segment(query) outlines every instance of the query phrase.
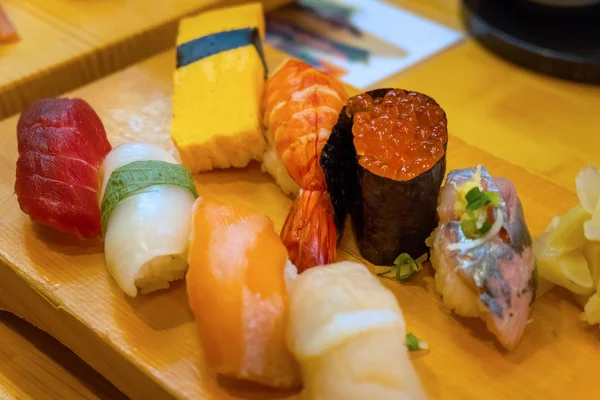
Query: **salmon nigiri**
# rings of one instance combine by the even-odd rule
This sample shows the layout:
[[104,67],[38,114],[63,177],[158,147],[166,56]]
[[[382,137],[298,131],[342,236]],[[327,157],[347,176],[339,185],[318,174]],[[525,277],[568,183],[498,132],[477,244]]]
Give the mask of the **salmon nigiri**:
[[34,103],[21,114],[17,127],[17,136],[19,157],[17,162],[15,190],[20,207],[34,221],[83,238],[101,238],[101,219],[98,198],[100,189],[99,172],[100,165],[111,148],[102,122],[90,105],[81,99],[60,99],[43,99]]
[[207,362],[217,373],[282,389],[300,387],[299,367],[285,344],[284,333],[288,300],[285,272],[295,273],[295,268],[289,263],[287,252],[268,217],[257,214],[246,208],[223,205],[199,198],[194,205],[191,239],[188,256],[189,268],[186,279],[190,307],[194,312]]
[[333,218],[333,207],[328,193],[324,173],[319,162],[320,154],[338,118],[340,112],[349,98],[343,87],[337,80],[301,61],[289,59],[269,79],[265,87],[264,106],[265,110],[264,119],[269,147],[263,158],[263,168],[273,175],[284,191],[294,193],[300,188],[298,196],[292,206],[281,232],[282,239],[289,251],[291,260],[300,271],[319,265],[327,264],[335,261],[336,247],[336,230]]
[[488,328],[505,348],[512,349],[519,343],[528,321],[530,309],[535,297],[537,285],[537,271],[532,248],[532,241],[525,221],[521,204],[513,184],[508,179],[492,177],[484,166],[451,171],[442,190],[438,210],[440,222],[431,239],[431,261],[436,271],[435,280],[437,290],[441,293],[445,305],[461,316],[483,318]]

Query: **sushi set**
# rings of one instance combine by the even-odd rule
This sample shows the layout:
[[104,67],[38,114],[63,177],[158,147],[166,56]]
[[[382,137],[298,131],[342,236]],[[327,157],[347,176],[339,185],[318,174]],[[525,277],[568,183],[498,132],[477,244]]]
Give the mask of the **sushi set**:
[[[3,150],[2,181],[10,176],[11,187],[2,187],[3,234],[1,238],[0,305],[52,333],[132,398],[319,399],[365,399],[504,398],[512,386],[503,379],[482,386],[464,387],[469,378],[486,381],[530,357],[541,368],[558,352],[537,360],[527,349],[542,344],[552,330],[535,306],[552,286],[563,286],[582,307],[582,315],[567,322],[570,332],[598,329],[600,318],[600,170],[590,165],[576,177],[578,203],[563,216],[554,217],[543,235],[531,235],[529,215],[510,176],[490,157],[480,157],[452,137],[452,118],[432,94],[395,86],[359,93],[299,60],[278,56],[262,44],[265,29],[262,5],[255,3],[202,13],[180,21],[176,52],[166,54],[176,63],[172,76],[170,132],[161,132],[159,144],[147,123],[134,140],[121,140],[105,107],[131,107],[125,99],[148,103],[146,76],[127,71],[98,84],[104,100],[77,97],[38,100],[20,114],[10,150]],[[112,95],[104,90],[111,81],[125,86],[130,79],[139,80],[138,91]],[[476,366],[487,358],[493,361],[489,367]],[[582,352],[585,346],[565,348]]]

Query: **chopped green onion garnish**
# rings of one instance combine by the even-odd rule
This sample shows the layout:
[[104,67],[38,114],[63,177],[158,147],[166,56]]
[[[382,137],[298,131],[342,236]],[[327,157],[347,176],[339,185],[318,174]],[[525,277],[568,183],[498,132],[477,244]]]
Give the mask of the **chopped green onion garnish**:
[[492,223],[485,221],[487,222],[484,222],[480,230],[479,229],[480,234],[484,234],[490,231],[491,227],[492,227]]
[[474,211],[490,203],[490,200],[486,194],[486,192],[482,192],[478,187],[474,187],[467,193],[465,197],[467,201],[466,209],[470,211]]
[[409,351],[418,351],[421,349],[420,346],[420,342],[418,338],[412,333],[408,333],[406,336],[406,345]]
[[495,206],[499,203],[500,199],[499,193],[495,192],[482,192],[478,187],[474,187],[467,193],[465,197],[467,201],[467,210],[474,211],[482,207],[489,205]]
[[478,231],[476,223],[476,220],[466,219],[461,221],[461,225],[463,232],[465,236],[471,238],[477,236],[477,231]]
[[384,272],[376,274],[379,276],[390,277],[389,274],[395,272],[394,278],[399,281],[406,281],[411,277],[420,269],[420,265],[407,253],[403,253],[398,256],[394,262],[394,266],[390,267],[390,269]]
[[495,206],[499,204],[500,200],[500,194],[496,192],[487,192],[487,196],[490,201],[491,206]]
[[469,238],[474,238],[479,237],[489,232],[493,224],[485,220],[479,229],[478,227],[478,219],[485,210],[481,210],[483,207],[490,206],[494,207],[498,205],[501,199],[499,193],[495,192],[489,192],[481,191],[477,186],[468,191],[465,197],[467,201],[466,209],[467,211],[463,217],[461,223],[461,227],[465,236]]

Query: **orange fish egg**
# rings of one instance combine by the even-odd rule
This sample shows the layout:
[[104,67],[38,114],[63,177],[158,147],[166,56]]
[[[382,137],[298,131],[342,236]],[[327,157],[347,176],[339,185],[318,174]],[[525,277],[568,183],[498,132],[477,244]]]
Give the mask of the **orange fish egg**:
[[435,101],[426,95],[414,92],[407,92],[400,89],[390,89],[383,98],[372,99],[368,93],[360,94],[349,99],[346,113],[353,116],[353,126],[354,144],[362,167],[377,175],[396,180],[409,180],[432,168],[444,154],[444,146],[448,138],[445,113]]

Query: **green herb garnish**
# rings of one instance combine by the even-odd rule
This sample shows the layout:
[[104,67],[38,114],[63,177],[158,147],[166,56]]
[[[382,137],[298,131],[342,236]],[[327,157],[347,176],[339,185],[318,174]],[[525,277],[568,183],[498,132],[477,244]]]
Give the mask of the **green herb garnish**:
[[118,168],[113,171],[110,177],[105,190],[101,205],[101,216],[102,232],[104,237],[110,216],[117,204],[140,190],[151,186],[160,185],[176,185],[187,189],[197,198],[198,196],[192,176],[186,168],[182,165],[159,161],[136,161]]
[[466,209],[469,211],[474,211],[488,205],[496,206],[499,202],[500,198],[499,194],[495,192],[482,192],[478,187],[474,187],[467,193],[465,197],[467,201]]
[[[420,266],[408,253],[403,253],[398,256],[394,262],[394,266],[390,267],[390,269],[384,272],[376,274],[379,276],[394,278],[399,281],[405,281],[412,277],[420,268]],[[390,276],[391,273],[396,273],[392,276]]]
[[406,345],[409,351],[417,351],[421,350],[420,343],[419,339],[412,333],[408,333],[407,335],[406,333]]
[[500,203],[500,195],[496,192],[488,192],[482,191],[477,187],[470,189],[465,196],[467,203],[466,208],[466,212],[461,221],[461,227],[465,236],[469,238],[474,238],[479,237],[489,232],[493,224],[485,220],[480,227],[478,227],[478,222],[482,212],[486,211],[481,209],[488,206],[494,207]]
[[461,221],[461,227],[465,236],[468,237],[473,237],[477,236],[478,232],[476,221],[471,219],[465,219]]
[[483,223],[481,229],[479,229],[479,233],[481,234],[485,234],[490,231],[491,227],[492,227],[492,223],[486,221],[486,222]]

